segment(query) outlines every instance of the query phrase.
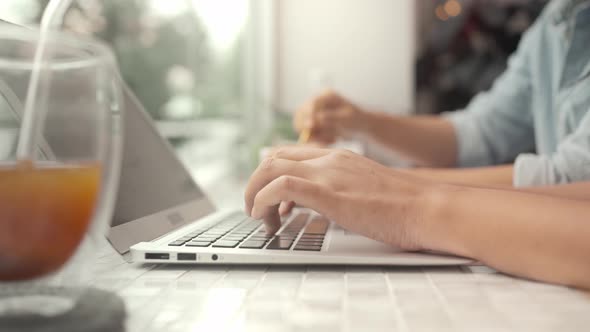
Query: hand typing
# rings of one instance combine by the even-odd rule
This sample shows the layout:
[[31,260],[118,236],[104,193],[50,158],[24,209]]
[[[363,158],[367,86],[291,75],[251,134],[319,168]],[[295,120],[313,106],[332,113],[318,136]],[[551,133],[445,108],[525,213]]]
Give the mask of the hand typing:
[[349,230],[409,250],[422,249],[419,233],[422,221],[419,211],[420,200],[427,191],[431,184],[425,180],[401,173],[349,151],[302,147],[286,147],[278,149],[262,162],[250,179],[245,195],[246,212],[256,219],[263,219],[270,234],[276,232],[280,226],[278,207],[281,202],[293,202],[316,211]]

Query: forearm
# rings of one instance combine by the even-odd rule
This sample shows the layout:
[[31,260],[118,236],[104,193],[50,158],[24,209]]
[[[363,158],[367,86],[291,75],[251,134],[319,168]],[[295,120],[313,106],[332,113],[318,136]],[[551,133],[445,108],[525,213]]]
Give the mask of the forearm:
[[511,187],[513,182],[513,165],[503,165],[501,166],[496,166],[472,168],[455,169],[449,168],[438,169],[426,168],[420,168],[404,169],[400,171],[438,182],[463,185],[478,186]]
[[516,191],[541,194],[565,198],[590,200],[590,182],[580,182],[560,185],[518,188],[513,188],[513,174],[514,170],[513,165],[496,166],[459,169],[438,169],[422,168],[400,169],[399,171],[426,179],[443,183],[463,185],[474,187],[482,187],[501,189],[511,189]]
[[427,195],[424,215],[425,229],[423,242],[432,246],[428,249],[440,250],[474,258],[502,271],[519,276],[590,289],[590,223],[587,219],[590,215],[590,205],[588,201],[572,200],[510,190],[472,188],[442,185]]
[[535,193],[565,198],[584,200],[590,201],[590,182],[579,182],[575,183],[561,185],[547,186],[536,187],[522,188],[517,189],[517,190],[526,192]]
[[436,116],[397,116],[376,112],[363,112],[361,134],[393,150],[403,157],[421,166],[434,167],[451,167],[456,165],[457,145],[453,125],[443,118]]

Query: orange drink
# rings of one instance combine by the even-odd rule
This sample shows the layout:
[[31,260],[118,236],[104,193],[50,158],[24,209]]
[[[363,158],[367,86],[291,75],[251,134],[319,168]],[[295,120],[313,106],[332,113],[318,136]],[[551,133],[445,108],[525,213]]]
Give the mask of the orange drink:
[[100,167],[96,164],[85,164],[71,165],[67,164],[19,162],[12,165],[0,165],[0,281],[23,280],[36,278],[57,270],[73,255],[84,236],[92,219],[98,195],[100,179]]

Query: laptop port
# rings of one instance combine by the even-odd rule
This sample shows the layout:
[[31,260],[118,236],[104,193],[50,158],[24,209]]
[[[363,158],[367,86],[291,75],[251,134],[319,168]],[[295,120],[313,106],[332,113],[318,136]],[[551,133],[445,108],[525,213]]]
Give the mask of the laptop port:
[[178,253],[177,256],[177,260],[182,261],[196,261],[196,254],[194,253]]
[[170,256],[168,253],[145,253],[145,259],[148,260],[169,260]]

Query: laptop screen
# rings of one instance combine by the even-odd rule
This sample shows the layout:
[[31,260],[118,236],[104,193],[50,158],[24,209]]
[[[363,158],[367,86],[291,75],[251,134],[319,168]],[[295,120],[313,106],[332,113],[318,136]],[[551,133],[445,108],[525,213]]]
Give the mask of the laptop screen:
[[143,110],[138,110],[136,105],[130,98],[126,98],[125,127],[124,149],[118,195],[114,215],[111,226],[116,226],[199,199],[203,198],[204,194],[194,182],[190,175],[176,157],[171,155],[171,151],[167,144],[154,129]]
[[157,131],[151,119],[134,95],[126,88],[124,92],[125,97],[124,138],[123,154],[117,199],[108,239],[120,253],[127,251],[131,245],[140,242],[150,241],[214,212],[214,207],[176,156],[173,150]]

